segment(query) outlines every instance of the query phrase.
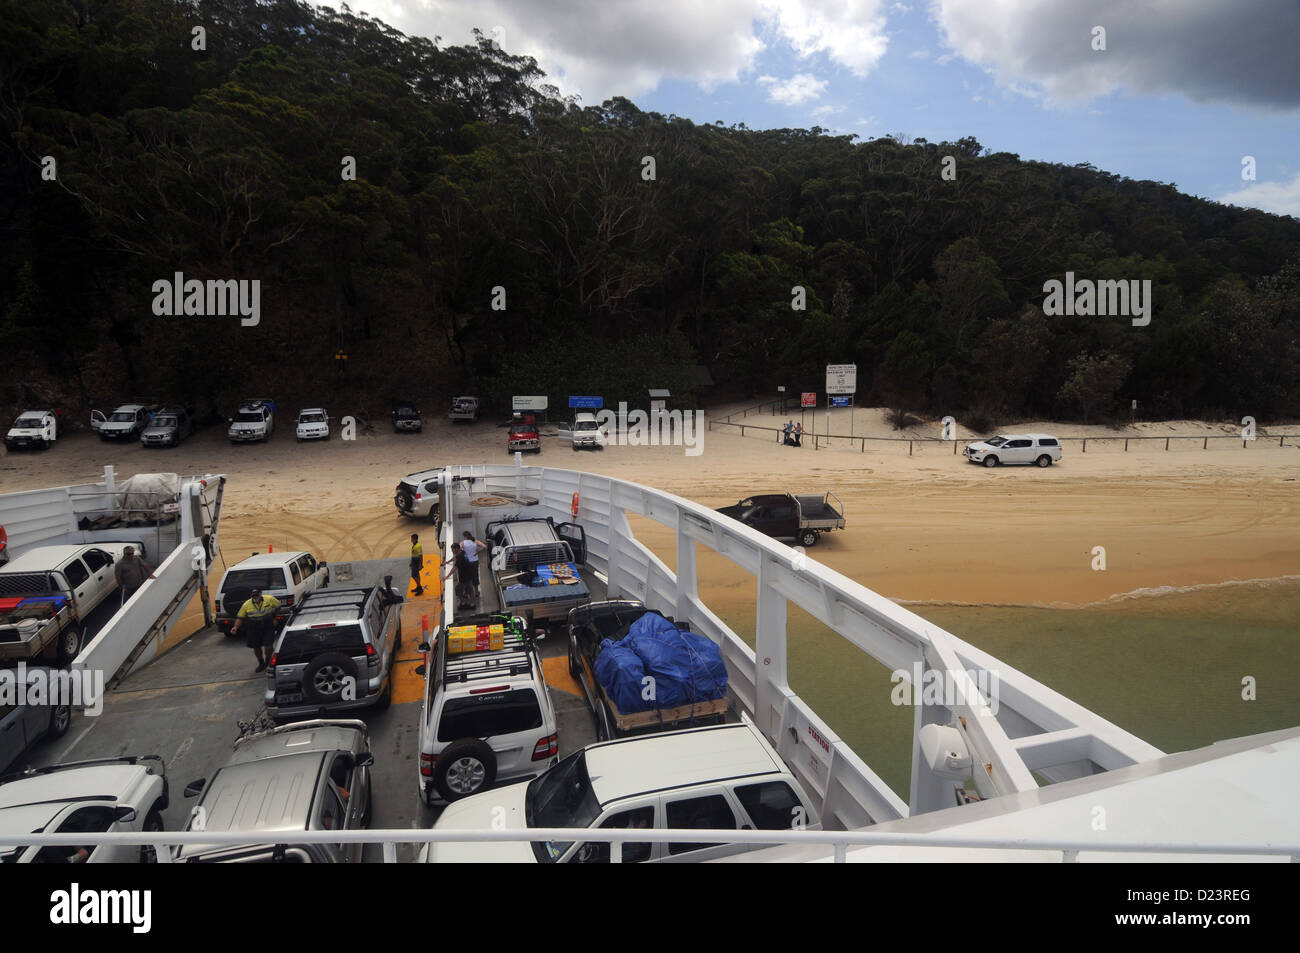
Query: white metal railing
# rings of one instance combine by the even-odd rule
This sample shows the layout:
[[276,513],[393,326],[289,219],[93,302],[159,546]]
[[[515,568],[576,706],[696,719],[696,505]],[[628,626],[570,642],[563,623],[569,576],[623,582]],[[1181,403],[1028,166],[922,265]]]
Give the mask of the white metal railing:
[[[974,764],[988,767],[973,772],[973,783],[985,798],[1039,787],[1022,754],[1028,737],[1072,740],[1033,750],[1034,771],[1054,783],[1159,758],[1163,752],[901,606],[783,544],[695,502],[650,487],[594,473],[518,465],[449,466],[448,474],[475,477],[475,492],[526,495],[539,501],[530,513],[570,521],[573,495],[580,499],[576,521],[586,528],[590,565],[607,576],[609,598],[631,597],[683,620],[719,644],[730,675],[732,702],[769,738],[816,803],[825,826],[854,829],[952,805],[955,783],[932,772],[920,751],[920,728],[932,723],[951,725],[959,732]],[[904,801],[788,686],[786,612],[792,602],[891,671],[937,673],[954,685],[956,700],[915,705],[911,787]],[[702,544],[756,577],[757,587],[753,649],[699,600],[696,551]],[[675,532],[675,573],[634,536],[628,516],[644,516]],[[1000,692],[995,710],[966,671],[993,674]]]
[[2,835],[4,846],[81,846],[90,845],[155,846],[159,859],[166,862],[170,856],[164,848],[189,844],[211,846],[291,846],[309,844],[382,844],[386,862],[395,862],[397,844],[525,842],[611,843],[611,860],[617,862],[623,843],[692,843],[742,845],[754,848],[784,845],[831,847],[835,862],[844,862],[850,849],[873,847],[908,847],[988,850],[1060,852],[1065,863],[1077,860],[1079,854],[1171,854],[1220,858],[1224,856],[1286,858],[1300,863],[1300,841],[1257,845],[1214,843],[1157,844],[1152,842],[1035,838],[972,837],[953,834],[807,830],[596,829],[530,828],[526,830],[477,829],[473,830],[378,830],[267,832],[216,831],[41,834]]

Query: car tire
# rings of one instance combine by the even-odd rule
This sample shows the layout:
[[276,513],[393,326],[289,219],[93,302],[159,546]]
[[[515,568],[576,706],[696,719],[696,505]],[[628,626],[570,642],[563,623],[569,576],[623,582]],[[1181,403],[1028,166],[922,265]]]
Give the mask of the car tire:
[[396,505],[404,514],[409,513],[413,505],[413,498],[409,492],[405,490],[401,490],[396,495],[394,500]]
[[799,542],[801,546],[808,547],[814,546],[817,542],[818,538],[818,533],[813,530],[802,531],[799,537]]
[[1051,466],[1053,461],[1050,455],[1045,454],[1036,459],[1036,464],[1041,468],[1046,468]]
[[78,626],[74,625],[69,627],[59,635],[57,643],[57,658],[59,666],[65,668],[75,659],[81,648],[83,636],[82,630]]
[[577,643],[576,636],[570,635],[569,641],[568,662],[569,673],[575,680],[579,678],[580,674],[580,667],[576,664],[577,650]]
[[339,700],[344,686],[344,679],[352,678],[355,684],[359,682],[357,668],[352,658],[340,652],[326,652],[310,661],[303,671],[301,685],[305,699],[318,704],[327,704]]
[[50,724],[44,737],[49,740],[53,740],[63,736],[69,730],[72,713],[71,705],[60,705],[54,707],[51,712]]
[[487,790],[495,781],[497,766],[495,754],[487,743],[478,739],[465,739],[451,743],[439,756],[434,772],[434,785],[442,798],[450,802]]
[[394,646],[394,655],[396,651],[401,648],[402,640],[402,633],[400,616],[400,612],[397,625]]
[[989,455],[984,458],[983,465],[987,468],[993,468],[999,465],[999,459],[993,455]]
[[377,711],[385,711],[391,706],[392,700],[392,691],[391,672],[390,677],[381,695],[373,707]]
[[52,444],[52,441],[46,439],[42,439],[41,449],[44,451],[49,450]]
[[[146,817],[142,830],[148,832],[160,832],[164,830],[163,817],[156,803]],[[140,863],[157,863],[156,848],[152,845],[141,845],[140,850]]]

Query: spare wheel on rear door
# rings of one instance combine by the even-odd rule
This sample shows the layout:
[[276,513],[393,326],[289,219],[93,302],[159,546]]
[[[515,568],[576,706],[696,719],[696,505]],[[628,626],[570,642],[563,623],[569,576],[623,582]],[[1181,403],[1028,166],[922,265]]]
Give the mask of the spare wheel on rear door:
[[305,697],[310,701],[322,704],[336,702],[343,698],[345,686],[351,681],[353,698],[358,697],[357,667],[353,659],[340,652],[325,652],[315,658],[305,666],[302,677],[302,689]]
[[492,748],[483,740],[470,738],[454,742],[441,752],[436,763],[433,780],[438,793],[449,802],[473,795],[488,789],[495,781],[497,762]]

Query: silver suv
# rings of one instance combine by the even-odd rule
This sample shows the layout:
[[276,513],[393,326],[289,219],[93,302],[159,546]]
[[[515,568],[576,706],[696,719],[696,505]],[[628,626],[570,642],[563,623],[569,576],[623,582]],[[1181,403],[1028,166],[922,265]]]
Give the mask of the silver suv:
[[392,697],[392,667],[401,644],[401,597],[392,587],[389,575],[380,586],[318,590],[307,595],[295,608],[278,639],[266,672],[268,680],[264,700],[267,711],[276,721],[372,708],[387,709]]
[[177,862],[359,862],[363,844],[276,845],[275,832],[366,829],[371,813],[371,767],[374,763],[364,722],[357,720],[314,720],[282,726],[239,739],[231,760],[211,778],[194,781],[184,789],[186,797],[202,796],[190,815],[187,831],[250,832],[249,845],[185,845],[176,852]]
[[441,481],[444,468],[434,468],[405,475],[395,488],[394,503],[401,514],[408,517],[427,519],[432,523],[438,523],[440,509],[439,505]]
[[[556,719],[535,642],[522,617],[496,614],[469,617],[435,633],[433,643],[419,646],[430,662],[415,669],[427,681],[420,722],[419,793],[424,804],[454,801],[484,791],[498,783],[527,779],[542,772],[557,762],[558,742]],[[461,632],[482,633],[474,648],[454,640],[471,638]],[[494,635],[491,626],[502,627]]]

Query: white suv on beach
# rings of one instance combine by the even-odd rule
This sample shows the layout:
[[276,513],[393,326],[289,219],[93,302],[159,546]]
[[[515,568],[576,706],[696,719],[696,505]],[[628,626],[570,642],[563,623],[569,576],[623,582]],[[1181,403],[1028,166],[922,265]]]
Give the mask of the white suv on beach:
[[1045,468],[1060,460],[1062,453],[1059,439],[1046,434],[997,435],[965,446],[963,453],[968,462],[981,464],[990,468],[1003,464],[1032,464]]
[[324,408],[308,408],[300,411],[297,421],[296,430],[296,436],[298,443],[306,440],[323,439],[330,440],[329,419]]
[[441,480],[443,469],[439,467],[409,474],[402,478],[395,489],[394,503],[401,514],[408,517],[428,519],[432,524],[438,522]]

